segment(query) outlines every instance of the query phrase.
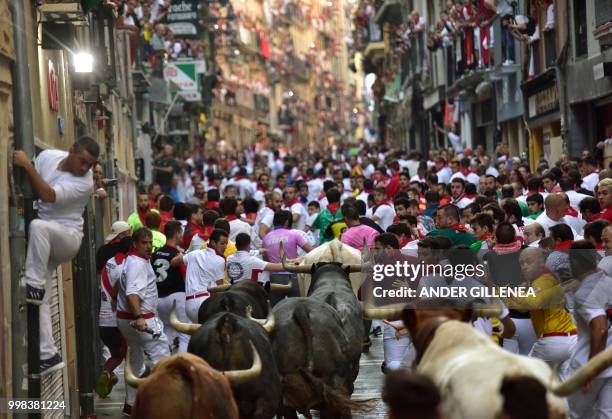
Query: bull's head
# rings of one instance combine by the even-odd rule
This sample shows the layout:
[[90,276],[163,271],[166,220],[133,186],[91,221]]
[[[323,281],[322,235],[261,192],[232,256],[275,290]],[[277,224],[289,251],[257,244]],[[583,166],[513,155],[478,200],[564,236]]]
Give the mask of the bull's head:
[[[236,385],[248,382],[259,376],[262,370],[262,364],[261,359],[257,350],[252,342],[249,343],[252,349],[253,357],[253,361],[252,365],[249,369],[245,370],[222,371],[221,373],[228,379],[231,384]],[[125,380],[128,385],[136,388],[146,383],[157,372],[157,368],[154,368],[151,376],[144,378],[137,378],[133,372],[130,361],[131,350],[128,345],[126,357],[125,374]]]
[[[283,242],[281,241],[279,245],[282,264],[283,268],[286,272],[297,273],[312,274],[317,264],[292,265],[288,263],[286,254],[284,250]],[[351,264],[344,265],[343,263],[342,268],[348,273],[352,273],[361,272],[364,267],[363,264],[355,265],[349,265]],[[337,255],[337,251],[335,247],[332,247],[332,253],[335,262],[339,258]]]

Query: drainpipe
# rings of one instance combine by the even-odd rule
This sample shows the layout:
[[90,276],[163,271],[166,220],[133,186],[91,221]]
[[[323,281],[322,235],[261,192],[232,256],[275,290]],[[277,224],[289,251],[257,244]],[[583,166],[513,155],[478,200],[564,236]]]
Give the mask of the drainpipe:
[[[26,305],[24,276],[26,252],[26,226],[33,215],[33,193],[24,173],[20,170],[12,173],[11,184],[12,188],[9,206],[10,235],[12,320],[11,324],[12,340],[12,366],[13,398],[40,398],[39,356],[39,333],[38,306]],[[24,150],[29,157],[35,156],[29,65],[27,52],[26,15],[25,5],[31,3],[21,0],[9,0],[9,7],[12,14],[15,52],[15,59],[12,70],[13,84],[14,148]],[[27,327],[30,322],[31,328]]]

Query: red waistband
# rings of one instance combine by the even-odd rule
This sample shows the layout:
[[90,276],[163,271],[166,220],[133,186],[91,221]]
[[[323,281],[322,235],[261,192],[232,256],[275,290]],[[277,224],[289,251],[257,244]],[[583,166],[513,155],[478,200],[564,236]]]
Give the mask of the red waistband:
[[203,293],[199,293],[188,296],[186,296],[186,300],[189,300],[202,297],[208,296],[211,295],[207,292],[201,292]]
[[[117,318],[121,319],[130,320],[136,320],[136,316],[129,312],[121,311],[118,310],[116,313]],[[143,313],[143,318],[145,319],[149,319],[155,317],[155,313]]]
[[574,330],[570,332],[556,332],[546,333],[541,336],[543,337],[555,337],[572,336],[577,335],[577,331],[575,330]]

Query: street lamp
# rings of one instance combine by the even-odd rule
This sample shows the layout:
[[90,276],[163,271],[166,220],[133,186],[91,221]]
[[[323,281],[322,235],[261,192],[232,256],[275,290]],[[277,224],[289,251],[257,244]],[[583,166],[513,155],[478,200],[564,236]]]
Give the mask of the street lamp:
[[93,72],[93,63],[94,59],[92,54],[88,52],[78,52],[73,54],[74,64],[74,69],[75,73],[89,73]]

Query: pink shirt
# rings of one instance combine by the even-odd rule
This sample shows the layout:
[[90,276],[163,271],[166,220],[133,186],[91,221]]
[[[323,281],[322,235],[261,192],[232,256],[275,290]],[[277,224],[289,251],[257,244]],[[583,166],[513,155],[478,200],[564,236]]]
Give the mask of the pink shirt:
[[373,248],[375,239],[379,233],[374,229],[366,225],[361,225],[351,227],[344,231],[341,237],[341,242],[350,246],[358,250],[362,250],[365,240],[369,248]]
[[304,236],[298,231],[281,228],[277,228],[266,234],[261,245],[268,251],[266,253],[268,261],[274,263],[281,263],[280,252],[280,244],[282,241],[287,258],[292,259],[297,258],[298,255],[297,248],[304,246],[307,242]]

